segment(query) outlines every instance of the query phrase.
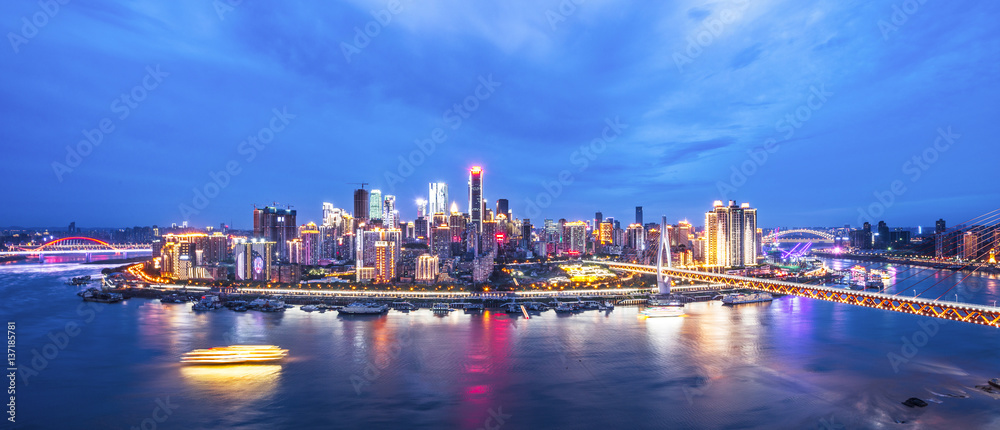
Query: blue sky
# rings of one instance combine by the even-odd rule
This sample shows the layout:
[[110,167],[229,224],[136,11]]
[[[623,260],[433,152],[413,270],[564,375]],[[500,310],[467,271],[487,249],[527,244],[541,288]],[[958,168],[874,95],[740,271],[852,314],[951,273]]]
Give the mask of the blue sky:
[[[630,222],[635,205],[644,205],[647,221],[661,214],[699,224],[713,199],[748,201],[759,209],[761,226],[858,225],[862,211],[895,226],[930,225],[941,216],[953,223],[996,209],[1000,79],[1000,3],[967,1],[686,1],[625,3],[608,1],[400,2],[379,1],[311,2],[247,2],[229,8],[225,1],[69,2],[50,15],[38,1],[2,2],[0,13],[9,45],[1,47],[4,199],[10,209],[0,214],[1,226],[121,226],[163,224],[189,219],[192,224],[250,226],[252,204],[294,205],[300,221],[319,220],[322,201],[350,209],[354,181],[395,194],[404,220],[415,217],[415,198],[426,197],[428,181],[447,181],[453,199],[465,209],[467,168],[483,165],[487,199],[507,198],[517,217],[588,219],[597,211]],[[436,131],[441,141],[411,168],[399,165]],[[252,146],[249,135],[273,140]],[[91,151],[77,159],[67,147]],[[196,188],[215,197],[198,200]],[[225,181],[227,165],[239,172]]]

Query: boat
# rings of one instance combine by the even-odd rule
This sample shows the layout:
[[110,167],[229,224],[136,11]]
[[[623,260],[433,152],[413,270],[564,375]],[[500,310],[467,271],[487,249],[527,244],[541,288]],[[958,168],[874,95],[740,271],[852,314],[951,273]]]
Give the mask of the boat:
[[217,347],[205,349],[196,349],[186,353],[182,356],[180,362],[188,364],[224,364],[257,363],[277,361],[287,356],[288,350],[271,345],[233,345],[225,347]]
[[478,312],[482,312],[484,309],[484,305],[481,303],[467,303],[463,308],[464,312],[467,313]]
[[391,308],[398,311],[407,312],[413,310],[417,310],[418,307],[409,302],[405,301],[398,301],[391,304]]
[[447,303],[434,303],[431,308],[432,312],[439,313],[446,313],[452,311],[452,310]]
[[305,305],[300,308],[302,311],[309,312],[318,311],[319,309],[317,306],[313,305]]
[[572,313],[574,310],[572,306],[566,303],[559,303],[555,308],[555,312],[560,313]]
[[124,299],[122,295],[118,293],[105,292],[97,289],[98,288],[90,288],[77,294],[82,297],[83,301],[103,303],[116,303],[121,301]]
[[214,295],[208,295],[202,297],[200,301],[192,306],[192,310],[199,311],[205,311],[218,309],[224,306],[222,304],[219,300],[219,297]]
[[74,277],[67,281],[67,285],[75,286],[88,285],[91,280],[91,275],[79,277]]
[[724,305],[731,305],[751,303],[762,302],[768,302],[773,300],[773,296],[768,293],[753,293],[749,294],[730,294],[723,297],[722,301]]
[[1000,389],[1000,378],[993,378],[988,381],[988,384],[998,389]]
[[682,307],[672,306],[652,306],[646,308],[638,314],[647,317],[680,317],[686,315]]
[[343,307],[338,310],[339,314],[352,315],[372,315],[385,313],[388,308],[387,306],[374,303],[367,303],[355,302]]
[[187,298],[176,294],[171,294],[161,298],[160,301],[162,303],[184,303],[188,301]]
[[244,305],[240,305],[232,308],[233,311],[240,312],[245,312],[249,309]]
[[506,313],[511,314],[521,314],[521,304],[514,302],[508,302],[500,306],[501,310],[502,310]]

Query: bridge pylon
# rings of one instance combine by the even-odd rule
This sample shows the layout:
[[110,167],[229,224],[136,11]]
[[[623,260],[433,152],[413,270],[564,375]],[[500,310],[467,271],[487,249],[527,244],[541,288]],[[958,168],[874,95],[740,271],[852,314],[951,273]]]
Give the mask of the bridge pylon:
[[667,268],[672,267],[670,244],[667,234],[667,229],[666,218],[664,214],[661,219],[659,240],[657,254],[657,289],[659,295],[670,295],[670,285],[671,281],[669,277],[664,276],[662,271],[663,265],[663,255],[666,254],[667,262]]

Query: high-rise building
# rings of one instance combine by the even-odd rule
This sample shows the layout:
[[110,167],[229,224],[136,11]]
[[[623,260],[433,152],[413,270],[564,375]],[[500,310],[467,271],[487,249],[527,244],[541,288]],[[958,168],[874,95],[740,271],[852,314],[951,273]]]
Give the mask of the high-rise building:
[[451,229],[447,224],[439,224],[432,229],[430,250],[432,254],[442,259],[447,259],[451,257],[452,242]]
[[757,234],[756,209],[750,208],[749,202],[738,206],[735,201],[730,200],[727,207],[720,201],[716,201],[712,211],[707,212],[705,226],[707,234],[706,265],[711,266],[738,267],[755,266],[757,262]]
[[520,246],[524,249],[531,249],[532,241],[532,225],[530,219],[526,218],[521,221],[521,242]]
[[479,166],[473,166],[470,170],[468,185],[469,193],[469,212],[471,223],[475,226],[473,227],[477,234],[482,233],[482,224],[484,220],[484,214],[485,210],[483,196],[483,169]]
[[968,260],[976,259],[979,255],[979,233],[971,231],[967,231],[959,238],[961,239],[959,243],[960,249],[959,253],[962,258]]
[[503,234],[498,231],[498,223],[492,220],[483,221],[480,253],[491,253],[495,255],[498,248],[498,234]]
[[353,217],[360,223],[366,223],[369,219],[369,214],[370,204],[368,191],[362,188],[354,191],[354,210]]
[[381,191],[377,189],[373,189],[370,193],[369,198],[369,220],[374,222],[382,220],[383,212],[383,197]]
[[299,228],[299,240],[302,247],[298,250],[299,254],[295,256],[290,253],[290,257],[293,263],[308,265],[316,265],[321,256],[321,238],[319,230],[315,223],[311,222],[303,225]]
[[635,209],[635,224],[639,224],[641,226],[643,223],[643,207],[641,206],[636,206]]
[[234,246],[234,251],[236,266],[236,280],[244,280],[265,282],[270,280],[271,270],[273,263],[272,255],[274,255],[275,242],[255,238],[248,241],[244,239],[238,239]]
[[285,245],[288,241],[298,237],[298,226],[296,223],[296,211],[291,209],[282,209],[268,206],[268,207],[254,209],[254,237],[262,239],[282,245],[280,246],[275,246],[272,251],[276,253],[274,256],[276,261],[281,262],[285,262],[289,260],[288,249]]
[[626,247],[634,250],[641,251],[645,251],[645,230],[642,224],[635,223],[630,225],[629,225],[626,231]]
[[943,233],[947,230],[946,223],[944,219],[940,219],[935,222],[935,233]]
[[425,217],[428,215],[427,208],[428,201],[423,199],[418,198],[416,201],[417,206],[418,210],[417,217]]
[[563,249],[570,254],[584,254],[586,251],[586,230],[587,224],[583,221],[576,221],[574,222],[566,222],[563,226],[563,235],[564,239],[563,244]]
[[602,245],[609,245],[613,243],[612,233],[614,229],[613,222],[604,221],[598,224],[598,239]]
[[396,276],[396,262],[398,258],[399,247],[393,246],[390,241],[380,241],[374,242],[375,262],[375,277],[374,279],[376,283],[387,283],[393,280]]
[[398,228],[398,214],[395,203],[396,199],[395,195],[384,195],[383,213],[382,218],[384,227],[388,229]]
[[889,236],[890,230],[885,221],[879,221],[877,227],[876,238],[875,242],[877,248],[885,248],[890,245],[890,240]]
[[507,199],[498,199],[496,205],[496,215],[498,219],[501,214],[509,220],[511,219],[509,208],[509,203]]
[[439,272],[439,257],[427,254],[423,254],[418,257],[416,265],[416,271],[415,280],[422,282],[431,282],[435,281]]
[[446,183],[442,182],[433,182],[429,184],[429,214],[433,214],[439,212],[448,213],[448,187]]
[[600,224],[603,222],[603,213],[599,211],[595,213],[595,218],[594,229],[598,229]]

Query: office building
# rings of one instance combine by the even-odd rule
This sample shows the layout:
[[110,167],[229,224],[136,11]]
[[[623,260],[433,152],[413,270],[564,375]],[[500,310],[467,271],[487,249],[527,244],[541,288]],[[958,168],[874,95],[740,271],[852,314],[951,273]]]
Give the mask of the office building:
[[507,199],[498,199],[496,205],[496,216],[499,218],[500,215],[502,215],[509,220],[513,219],[510,214],[509,207],[509,203]]
[[384,203],[381,191],[377,189],[372,189],[369,195],[369,209],[368,211],[370,224],[375,224],[382,220],[383,212],[383,205]]
[[935,234],[938,234],[946,232],[947,228],[945,219],[940,219],[935,222]]
[[636,206],[635,209],[635,224],[637,224],[641,226],[643,223],[643,207],[641,206]]
[[470,169],[468,185],[469,197],[468,211],[473,228],[477,234],[482,232],[485,210],[483,196],[483,169],[479,166],[475,166]]
[[389,229],[399,228],[398,223],[398,213],[396,209],[396,197],[393,195],[384,195],[382,216],[384,228]]
[[586,253],[586,232],[587,224],[582,221],[576,221],[574,222],[566,222],[563,226],[563,250],[572,255],[578,255]]
[[438,212],[447,213],[448,211],[448,187],[446,183],[442,182],[433,182],[429,184],[429,214],[433,214]]
[[368,191],[362,188],[354,191],[354,211],[353,215],[358,223],[366,223],[369,219],[369,214],[370,204]]
[[276,243],[258,238],[255,238],[250,240],[238,239],[234,245],[236,280],[265,282],[269,281],[271,277],[271,272],[274,261],[272,257]]
[[296,223],[296,211],[291,209],[282,209],[268,206],[268,207],[254,209],[254,237],[262,239],[269,242],[273,242],[282,245],[273,248],[271,252],[275,252],[274,259],[279,262],[287,262],[289,258],[288,253],[288,249],[285,245],[287,242],[298,237],[298,226]]

